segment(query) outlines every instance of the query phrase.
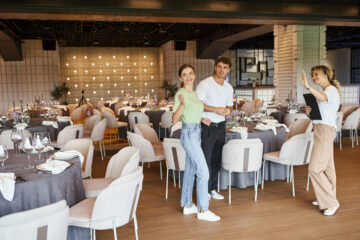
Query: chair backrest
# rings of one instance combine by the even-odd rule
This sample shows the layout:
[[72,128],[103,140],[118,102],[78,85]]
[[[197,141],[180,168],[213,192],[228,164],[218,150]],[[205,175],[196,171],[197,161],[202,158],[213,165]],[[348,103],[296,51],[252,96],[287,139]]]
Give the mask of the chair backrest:
[[63,146],[62,150],[65,151],[72,150],[76,150],[80,152],[83,156],[84,160],[82,164],[82,169],[84,172],[84,177],[85,175],[90,176],[91,174],[92,164],[93,160],[94,148],[92,141],[89,139],[74,139],[69,141]]
[[350,114],[345,120],[343,127],[345,129],[357,129],[359,125],[360,115],[360,108],[358,108],[358,109]]
[[8,215],[0,218],[0,231],[2,240],[29,239],[66,240],[67,238],[69,209],[65,200],[60,200],[62,201],[38,208]]
[[117,103],[116,103],[114,107],[114,111],[116,115],[119,114],[119,109],[122,107],[126,107],[127,105],[120,102],[119,102]]
[[117,120],[115,116],[110,113],[106,112],[102,112],[102,115],[105,116],[103,117],[107,119],[107,128],[116,128],[118,127],[117,122]]
[[78,105],[76,104],[69,104],[68,106],[70,116],[71,115],[73,111],[77,108]]
[[84,108],[80,107],[75,109],[74,109],[71,115],[71,120],[74,121],[82,121],[83,119],[83,114]]
[[127,135],[129,142],[130,145],[136,147],[140,150],[141,161],[143,161],[146,159],[155,157],[155,154],[154,149],[151,143],[142,136],[140,134],[134,133],[128,131],[127,134]]
[[304,165],[309,163],[313,146],[314,140],[314,136],[313,132],[308,132],[310,133],[299,134],[294,136],[288,140],[282,145],[279,157],[279,163],[286,165]]
[[301,134],[308,132],[311,132],[312,128],[311,122],[313,122],[309,119],[297,119],[292,123],[290,127],[290,131],[288,137],[290,138],[296,135]]
[[246,115],[249,115],[253,113],[254,109],[254,103],[253,101],[249,101],[247,102],[246,102],[242,105],[241,110],[244,111]]
[[69,141],[73,139],[83,138],[83,125],[81,124],[75,124],[77,125],[73,125],[65,127],[64,129],[59,132],[57,140],[57,145],[58,147],[62,147]]
[[163,142],[163,147],[165,155],[167,168],[170,169],[180,171],[184,171],[185,169],[186,152],[185,151],[181,144],[180,139],[170,138],[165,138]]
[[222,156],[222,166],[225,170],[229,170],[229,164],[232,172],[251,172],[260,170],[262,160],[263,152],[263,144],[260,139],[232,139],[226,143],[223,147]]
[[304,113],[297,113],[293,114],[287,114],[284,118],[284,124],[288,127],[290,127],[292,123],[296,120],[301,119],[309,119],[309,117]]
[[169,128],[173,125],[172,122],[173,113],[172,111],[168,111],[164,113],[163,113],[161,117],[161,126],[164,128]]
[[147,140],[152,143],[159,142],[158,136],[153,128],[146,124],[140,123],[139,123],[135,125],[134,132],[141,135]]
[[140,157],[140,150],[135,147],[130,146],[122,149],[116,154],[112,156],[108,164],[105,176],[105,178],[117,178],[121,176],[125,175],[133,171],[139,165]]
[[85,129],[88,130],[92,130],[94,128],[95,124],[98,120],[101,120],[102,116],[98,114],[96,114],[92,115],[90,118],[89,117],[85,123]]
[[104,104],[102,103],[95,103],[94,106],[96,109],[101,111],[101,110],[104,106]]
[[11,139],[11,134],[12,130],[7,130],[3,131],[0,135],[0,144],[6,145],[6,148],[9,149],[14,149],[14,145],[12,140]]
[[336,118],[336,132],[340,132],[342,127],[343,115],[343,114],[340,110],[338,113],[337,111]]
[[96,124],[92,130],[91,137],[92,140],[96,141],[103,140],[105,135],[107,123],[107,119],[105,118],[104,118]]
[[136,124],[141,123],[143,123],[149,125],[150,121],[149,122],[149,118],[145,113],[139,112],[130,112],[128,116],[129,124],[130,129],[132,130],[134,129]]
[[114,112],[111,108],[107,107],[102,107],[101,110],[101,112],[105,113],[105,112],[110,114],[115,117],[115,113]]
[[[113,219],[115,218],[116,227],[126,224],[132,220],[136,213],[137,206],[140,194],[142,187],[143,178],[142,167],[138,167],[134,172],[127,175],[121,177],[115,180],[106,188],[100,193],[96,199],[93,209],[91,219],[95,223],[92,223],[92,228],[99,229],[113,229]],[[107,221],[100,221],[102,220],[109,220]]]

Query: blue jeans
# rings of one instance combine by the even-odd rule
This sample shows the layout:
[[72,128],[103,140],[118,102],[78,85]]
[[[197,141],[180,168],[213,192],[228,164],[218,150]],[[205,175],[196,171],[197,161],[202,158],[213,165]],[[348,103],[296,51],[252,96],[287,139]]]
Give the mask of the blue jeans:
[[186,161],[183,182],[181,197],[181,207],[193,205],[192,199],[192,195],[195,175],[197,176],[196,186],[197,194],[198,213],[202,209],[204,212],[208,210],[209,203],[208,196],[208,188],[209,172],[205,157],[203,151],[201,147],[201,127],[200,123],[182,123],[181,139],[181,143],[185,150],[186,154]]

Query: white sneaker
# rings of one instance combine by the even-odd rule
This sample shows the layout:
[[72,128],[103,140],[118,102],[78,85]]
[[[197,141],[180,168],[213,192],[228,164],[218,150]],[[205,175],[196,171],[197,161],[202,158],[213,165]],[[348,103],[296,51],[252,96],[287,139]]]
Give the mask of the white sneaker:
[[186,215],[198,213],[197,207],[194,203],[191,207],[184,207],[183,210],[183,214]]
[[200,220],[210,221],[212,222],[219,221],[220,219],[220,217],[216,215],[212,212],[209,209],[208,211],[200,213],[197,213],[197,218]]
[[216,190],[212,190],[211,193],[211,198],[218,200],[223,200],[224,198],[224,196],[223,196],[215,191]]
[[312,205],[317,206],[319,205],[318,201],[314,201],[313,200]]
[[330,216],[334,215],[339,207],[339,206],[336,207],[327,209],[324,211],[324,215],[329,216]]

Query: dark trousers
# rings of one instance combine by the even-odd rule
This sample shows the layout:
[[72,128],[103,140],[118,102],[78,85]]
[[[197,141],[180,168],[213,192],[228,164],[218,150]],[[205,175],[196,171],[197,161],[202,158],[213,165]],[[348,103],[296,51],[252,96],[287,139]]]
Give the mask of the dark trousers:
[[222,155],[222,149],[225,142],[226,132],[225,125],[225,121],[217,124],[212,123],[210,126],[208,126],[202,123],[201,142],[201,146],[205,156],[209,170],[209,180],[208,191],[209,193],[216,188],[218,180],[218,173],[220,169],[221,165]]

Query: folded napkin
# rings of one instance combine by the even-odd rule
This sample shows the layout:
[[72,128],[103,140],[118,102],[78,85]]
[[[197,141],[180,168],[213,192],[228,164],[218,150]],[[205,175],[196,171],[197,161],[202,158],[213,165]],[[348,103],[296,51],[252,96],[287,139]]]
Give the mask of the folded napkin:
[[19,130],[23,130],[29,125],[25,123],[19,123],[14,126],[14,127]]
[[12,201],[14,196],[15,188],[15,177],[14,173],[0,173],[0,191],[5,199],[9,201]]
[[37,166],[38,169],[41,170],[51,171],[52,174],[57,174],[63,172],[70,164],[67,162],[55,160],[47,160],[46,162]]
[[58,160],[70,160],[74,158],[75,157],[79,157],[82,166],[84,159],[84,157],[79,151],[75,150],[69,150],[67,151],[59,151],[54,153],[54,158]]
[[139,110],[143,113],[146,113],[144,112],[152,109],[148,108],[145,107]]
[[62,109],[65,111],[68,109],[66,105],[56,105],[53,107],[57,108]]
[[178,121],[180,122],[178,122],[174,125],[171,127],[171,131],[170,136],[172,136],[175,131],[182,128],[182,122]]
[[298,112],[298,110],[294,109],[290,109],[289,112],[289,114],[294,114]]
[[275,125],[265,125],[261,123],[258,123],[255,128],[255,129],[260,130],[272,130],[275,136],[276,134],[277,136],[277,133]]
[[66,116],[58,116],[57,119],[58,122],[70,122],[71,125],[73,125],[73,123],[70,117]]
[[161,107],[160,110],[170,111],[170,108],[168,107]]
[[289,128],[284,124],[279,124],[276,126],[283,127],[284,127],[286,132],[290,132]]
[[55,127],[53,128],[58,128],[58,123],[54,121],[44,121],[43,120],[42,125],[47,125]]

